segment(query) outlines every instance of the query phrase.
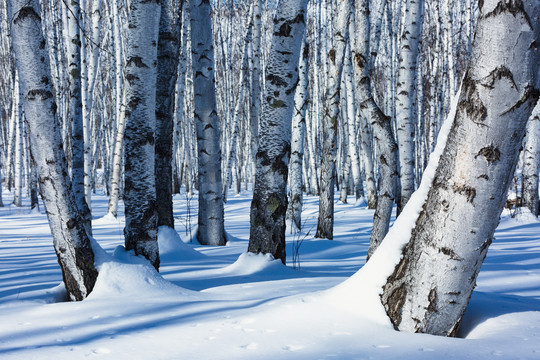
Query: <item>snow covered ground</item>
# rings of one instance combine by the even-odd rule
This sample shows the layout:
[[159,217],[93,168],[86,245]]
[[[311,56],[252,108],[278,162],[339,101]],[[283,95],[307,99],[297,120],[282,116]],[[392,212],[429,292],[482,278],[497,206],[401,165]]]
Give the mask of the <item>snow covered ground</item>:
[[[307,197],[303,217],[305,226],[302,233],[287,237],[288,267],[267,257],[245,254],[249,235],[249,208],[252,193],[246,192],[238,196],[230,194],[226,209],[226,229],[230,239],[226,247],[204,247],[191,243],[185,227],[195,230],[197,200],[183,194],[175,197],[176,230],[184,242],[179,241],[175,233],[160,229],[161,268],[159,274],[144,260],[123,251],[123,220],[106,218],[107,198],[99,195],[93,197],[94,231],[100,276],[93,292],[84,302],[61,302],[64,295],[60,270],[55,257],[46,218],[43,213],[30,213],[28,208],[0,207],[0,359],[77,359],[97,357],[107,359],[450,359],[540,359],[540,222],[524,213],[514,219],[504,216],[489,251],[461,328],[460,339],[395,332],[385,316],[373,286],[364,275],[342,284],[364,265],[373,212],[355,204],[336,204],[335,237],[334,241],[314,239],[317,217],[317,198]],[[293,269],[293,249],[299,242],[299,269]],[[10,195],[4,191],[4,202],[9,203]],[[190,202],[191,216],[186,213]]]

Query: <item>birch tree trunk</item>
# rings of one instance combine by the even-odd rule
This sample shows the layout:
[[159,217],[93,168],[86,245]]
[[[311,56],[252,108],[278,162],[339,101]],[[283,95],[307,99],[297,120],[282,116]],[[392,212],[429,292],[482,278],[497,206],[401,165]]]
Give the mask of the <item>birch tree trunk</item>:
[[398,212],[400,212],[408,201],[415,189],[415,158],[414,154],[415,124],[414,110],[418,49],[422,24],[423,0],[407,0],[405,4],[405,14],[401,40],[397,86],[396,109],[397,135],[399,150],[399,159],[401,194],[398,204]]
[[118,203],[120,195],[121,176],[122,170],[123,140],[125,127],[125,112],[123,106],[125,102],[125,92],[122,86],[122,70],[123,56],[120,29],[120,22],[117,5],[112,4],[112,14],[114,47],[115,61],[115,107],[116,133],[114,145],[112,164],[111,187],[108,208],[108,213],[116,217],[117,215]]
[[403,256],[383,288],[382,302],[395,328],[399,330],[449,336],[455,336],[469,301],[479,271],[493,237],[517,161],[527,121],[538,98],[539,91],[538,66],[540,55],[538,47],[530,45],[540,43],[540,2],[486,0],[480,3],[480,15],[469,67],[464,79],[455,117],[444,151],[439,162],[425,203],[417,219],[410,240],[403,250]]
[[181,11],[182,5],[179,5],[179,10],[175,7],[173,0],[162,0],[159,28],[157,78],[156,99],[156,126],[155,161],[156,203],[158,215],[158,226],[167,226],[174,229],[172,190],[172,165],[173,143],[173,124],[175,89],[178,71],[179,47],[180,38],[179,29],[179,18],[178,11]]
[[198,156],[199,209],[198,218],[198,230],[197,237],[199,242],[204,245],[225,245],[226,241],[224,227],[224,212],[222,192],[221,156],[219,126],[216,104],[216,93],[214,71],[214,57],[211,16],[211,3],[207,0],[190,0],[191,30],[192,57],[193,61],[194,112],[197,134]]
[[320,238],[333,239],[334,209],[335,174],[336,172],[335,165],[337,146],[337,133],[339,118],[339,113],[341,82],[341,77],[343,68],[346,45],[348,40],[349,22],[351,11],[351,1],[350,0],[339,1],[336,13],[338,17],[333,34],[333,45],[328,53],[329,63],[326,94],[324,100],[323,134],[321,154],[321,173],[320,184],[319,213],[316,237]]
[[67,11],[67,52],[69,80],[69,111],[72,129],[71,135],[72,147],[72,181],[74,194],[79,212],[84,222],[84,226],[89,235],[92,236],[91,213],[85,199],[84,172],[84,136],[82,106],[81,79],[81,36],[80,32],[81,20],[81,9],[78,1],[72,0],[69,4]]
[[124,197],[126,225],[124,229],[126,250],[135,250],[135,254],[145,256],[157,270],[159,266],[159,259],[157,237],[157,221],[155,175],[154,167],[155,157],[154,147],[155,143],[156,93],[157,48],[160,13],[160,2],[156,0],[131,0],[128,19],[125,78],[126,107],[125,111],[126,121],[124,136],[125,151],[124,156],[125,169],[124,180]]
[[42,30],[40,6],[37,0],[10,0],[8,3],[13,47],[24,99],[24,104],[29,133],[31,140],[32,152],[38,168],[41,195],[46,209],[55,249],[62,271],[64,283],[70,300],[82,300],[92,291],[98,274],[94,266],[94,255],[75,202],[67,169],[67,162],[62,146],[60,127],[56,113],[56,105],[51,84],[48,55]]
[[354,60],[356,75],[356,86],[361,100],[360,109],[371,125],[373,130],[373,135],[377,143],[379,156],[380,172],[379,191],[368,253],[368,259],[381,242],[388,231],[393,205],[395,200],[398,177],[397,168],[397,146],[394,139],[390,117],[385,116],[381,109],[375,102],[371,88],[371,78],[369,64],[369,34],[370,30],[369,19],[369,8],[367,0],[356,0],[356,32],[357,40],[355,45]]
[[537,104],[535,109],[527,124],[526,139],[524,149],[523,182],[523,190],[522,194],[523,202],[523,206],[527,206],[533,215],[538,216],[539,189],[540,156],[540,103]]
[[290,191],[289,210],[292,221],[298,230],[302,229],[301,215],[303,203],[302,179],[303,175],[303,171],[304,144],[306,124],[306,112],[309,102],[307,94],[308,90],[309,58],[309,44],[305,38],[302,46],[300,63],[299,64],[299,80],[295,91],[293,117],[292,122],[291,157],[289,166],[290,180]]
[[268,253],[285,264],[286,260],[285,241],[285,219],[288,204],[286,190],[291,144],[291,128],[294,94],[298,77],[298,68],[301,45],[306,23],[307,0],[280,0],[274,20],[272,41],[265,75],[266,83],[261,109],[258,150],[256,156],[256,172],[253,197],[250,213],[250,238],[248,251],[254,253]]

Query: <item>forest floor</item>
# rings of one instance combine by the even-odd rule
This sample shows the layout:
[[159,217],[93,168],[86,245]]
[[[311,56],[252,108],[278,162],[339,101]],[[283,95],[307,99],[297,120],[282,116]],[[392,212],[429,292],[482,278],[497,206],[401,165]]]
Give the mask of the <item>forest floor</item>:
[[[287,234],[287,267],[269,257],[245,254],[249,236],[249,212],[251,192],[247,191],[238,196],[231,194],[225,210],[228,245],[223,247],[204,247],[190,242],[189,227],[194,234],[197,217],[197,197],[175,196],[176,232],[160,229],[161,266],[159,275],[145,260],[133,256],[122,248],[124,220],[122,215],[118,220],[106,217],[107,197],[95,194],[92,203],[96,258],[100,273],[95,289],[88,299],[81,302],[63,302],[65,295],[45,212],[30,212],[29,207],[17,208],[11,206],[0,208],[0,359],[84,359],[97,357],[107,359],[310,359],[540,359],[540,222],[525,213],[512,218],[505,212],[483,266],[458,338],[395,332],[381,307],[376,289],[359,281],[339,285],[363,267],[368,247],[373,211],[354,203],[354,197],[349,197],[349,204],[335,203],[335,240],[314,239],[317,219],[318,198],[306,196],[303,216],[304,230],[296,235]],[[11,201],[11,195],[4,191],[4,203]]]

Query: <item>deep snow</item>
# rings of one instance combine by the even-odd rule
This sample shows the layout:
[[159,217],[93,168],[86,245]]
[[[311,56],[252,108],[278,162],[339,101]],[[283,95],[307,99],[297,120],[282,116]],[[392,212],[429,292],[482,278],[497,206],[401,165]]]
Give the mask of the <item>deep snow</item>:
[[[186,218],[186,194],[175,196],[176,231],[160,228],[161,269],[159,275],[145,260],[133,256],[122,248],[123,216],[116,220],[106,216],[107,198],[98,194],[93,199],[96,260],[100,273],[95,289],[87,300],[78,303],[58,302],[65,296],[45,214],[14,207],[0,208],[0,359],[79,359],[96,357],[114,359],[285,359],[540,359],[540,222],[525,212],[514,219],[504,215],[479,277],[478,285],[464,319],[459,339],[395,332],[384,314],[378,298],[376,286],[368,285],[368,279],[343,282],[364,266],[373,212],[355,204],[336,204],[335,241],[313,239],[318,206],[316,197],[305,197],[304,233],[287,236],[288,267],[266,256],[246,254],[249,231],[249,210],[251,191],[235,197],[232,193],[226,206],[226,229],[230,240],[226,247],[205,247],[191,243],[185,229],[189,221],[195,229],[196,217]],[[301,270],[292,269],[293,242],[305,238],[299,250]],[[190,200],[192,214],[196,214],[196,197]],[[5,204],[10,200],[10,193],[3,192]]]

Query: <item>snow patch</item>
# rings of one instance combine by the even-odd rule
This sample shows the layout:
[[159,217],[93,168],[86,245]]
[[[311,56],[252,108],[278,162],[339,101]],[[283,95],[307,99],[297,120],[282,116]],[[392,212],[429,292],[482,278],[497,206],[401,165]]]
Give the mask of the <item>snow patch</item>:
[[206,256],[197,251],[187,244],[183,242],[176,230],[173,229],[167,226],[160,226],[158,229],[158,242],[160,259],[162,262],[167,261],[183,261],[193,259],[197,259],[206,258]]
[[244,275],[253,274],[259,272],[271,270],[278,270],[286,269],[280,260],[275,260],[271,254],[256,254],[247,252],[240,255],[238,259],[232,264],[221,269],[221,273],[234,273],[238,275]]

